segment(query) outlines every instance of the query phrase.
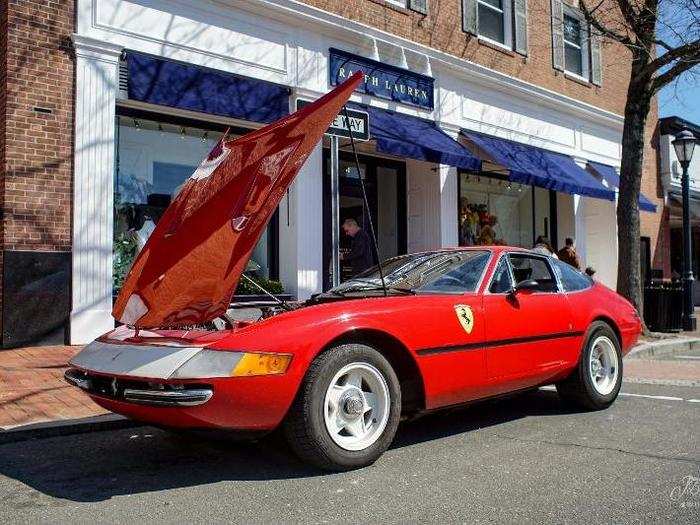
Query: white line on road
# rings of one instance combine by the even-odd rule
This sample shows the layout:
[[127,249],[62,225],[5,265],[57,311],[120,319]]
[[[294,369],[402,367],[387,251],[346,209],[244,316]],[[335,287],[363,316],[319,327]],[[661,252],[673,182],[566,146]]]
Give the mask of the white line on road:
[[621,391],[619,395],[623,396],[636,397],[654,399],[662,400],[683,401],[684,399],[679,397],[669,396],[648,395],[622,392]]
[[676,355],[675,357],[679,359],[700,360],[700,356],[681,355]]
[[[655,395],[639,394],[634,393],[620,392],[619,395],[622,396],[644,398],[660,400],[679,401],[687,401],[693,403],[700,403],[700,399],[691,399],[685,400],[684,398],[672,396]],[[551,391],[556,391],[556,387],[552,385],[549,385],[540,387],[540,390]]]

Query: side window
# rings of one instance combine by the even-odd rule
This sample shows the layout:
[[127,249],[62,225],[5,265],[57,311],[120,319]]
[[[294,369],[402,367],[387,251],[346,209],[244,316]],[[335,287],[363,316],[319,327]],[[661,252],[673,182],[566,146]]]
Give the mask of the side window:
[[525,255],[511,254],[510,259],[512,265],[515,282],[519,283],[526,280],[536,280],[539,284],[539,290],[543,292],[557,292],[557,284],[553,274],[549,266],[544,258]]
[[475,291],[481,277],[485,269],[490,256],[489,252],[464,252],[455,256],[452,260],[448,260],[443,263],[443,268],[435,268],[439,273],[433,278],[429,278],[426,284],[418,288],[425,292],[450,293],[462,293]]
[[495,294],[506,293],[512,290],[513,285],[509,268],[507,257],[502,257],[498,263],[496,268],[488,291]]
[[561,261],[555,261],[555,269],[562,283],[563,288],[565,292],[572,292],[586,289],[591,287],[592,283],[591,279],[568,264]]

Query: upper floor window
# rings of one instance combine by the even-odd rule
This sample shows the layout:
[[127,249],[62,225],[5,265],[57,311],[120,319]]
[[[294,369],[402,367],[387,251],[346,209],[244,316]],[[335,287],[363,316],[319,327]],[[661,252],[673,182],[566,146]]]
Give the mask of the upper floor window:
[[428,14],[428,0],[385,0],[387,3],[398,6],[398,7],[407,8],[420,13],[424,14]]
[[478,36],[486,40],[516,51],[522,54],[527,54],[527,0],[462,0],[462,25],[464,31]]
[[581,13],[558,0],[551,0],[552,18],[552,31],[553,67],[586,81],[601,85],[602,75],[601,50],[600,37],[596,32],[591,30]]

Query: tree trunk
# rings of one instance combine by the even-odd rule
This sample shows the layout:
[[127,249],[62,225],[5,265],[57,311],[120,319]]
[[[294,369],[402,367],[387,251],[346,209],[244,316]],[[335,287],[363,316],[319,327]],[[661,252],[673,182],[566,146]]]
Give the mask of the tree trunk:
[[639,198],[641,180],[643,169],[645,138],[645,127],[652,99],[651,79],[641,79],[636,73],[646,62],[640,57],[634,57],[627,97],[622,142],[622,152],[619,195],[617,208],[618,250],[619,257],[618,266],[617,291],[631,302],[641,315],[643,311],[643,305],[640,260],[640,235]]

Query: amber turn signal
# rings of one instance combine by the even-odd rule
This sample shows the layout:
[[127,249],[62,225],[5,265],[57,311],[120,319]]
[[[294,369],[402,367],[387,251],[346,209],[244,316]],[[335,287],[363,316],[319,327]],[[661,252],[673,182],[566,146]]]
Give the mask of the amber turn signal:
[[274,375],[284,373],[287,369],[292,357],[288,354],[262,353],[245,353],[231,372],[231,376],[237,377],[242,376]]

